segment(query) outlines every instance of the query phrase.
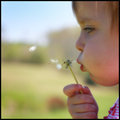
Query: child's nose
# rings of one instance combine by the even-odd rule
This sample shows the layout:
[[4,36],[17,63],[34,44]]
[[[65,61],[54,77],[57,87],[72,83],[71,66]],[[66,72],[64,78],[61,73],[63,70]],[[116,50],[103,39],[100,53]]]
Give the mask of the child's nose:
[[85,45],[84,42],[79,39],[76,41],[76,47],[78,50],[82,52],[84,48]]

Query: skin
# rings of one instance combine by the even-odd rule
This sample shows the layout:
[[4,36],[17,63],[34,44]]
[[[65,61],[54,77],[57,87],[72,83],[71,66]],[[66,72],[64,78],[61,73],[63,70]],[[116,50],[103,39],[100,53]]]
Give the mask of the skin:
[[[80,53],[77,59],[78,63],[81,63],[90,75],[91,79],[98,84],[105,86],[112,86],[118,84],[119,78],[119,67],[118,69],[119,64],[118,63],[119,57],[118,52],[119,54],[118,48],[119,50],[118,41],[118,30],[116,26],[111,30],[111,23],[112,19],[111,14],[105,6],[105,2],[101,2],[98,4],[95,2],[76,2],[75,13],[77,20],[80,25],[81,29],[81,33],[79,38],[76,43],[76,47],[80,52]],[[98,106],[93,96],[88,87],[82,87],[82,85],[71,84],[64,87],[63,91],[68,97],[68,102],[67,100],[68,105],[68,109],[72,117],[72,118],[91,119],[96,119],[97,117],[98,110]],[[84,92],[81,94],[77,93],[80,91]]]

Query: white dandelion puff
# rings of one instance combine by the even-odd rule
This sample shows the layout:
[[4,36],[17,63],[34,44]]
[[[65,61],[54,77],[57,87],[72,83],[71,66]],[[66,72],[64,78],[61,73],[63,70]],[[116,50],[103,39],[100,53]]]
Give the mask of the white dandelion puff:
[[53,59],[51,59],[49,60],[53,63],[58,63],[58,60],[56,59],[57,60]]
[[61,64],[57,64],[56,67],[59,71],[62,67],[62,65]]
[[35,46],[33,46],[29,48],[30,53],[31,52],[35,51],[37,47]]

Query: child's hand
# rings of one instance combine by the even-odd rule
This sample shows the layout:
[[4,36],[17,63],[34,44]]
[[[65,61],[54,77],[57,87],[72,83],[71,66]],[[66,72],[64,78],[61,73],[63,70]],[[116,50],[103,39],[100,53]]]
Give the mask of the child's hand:
[[[98,106],[90,91],[88,87],[83,87],[80,85],[76,84],[73,84],[69,85],[63,88],[65,89],[63,90],[66,96],[67,94],[68,98],[68,102],[67,100],[68,109],[72,117],[72,118],[87,119],[97,119],[98,107]],[[82,94],[81,94],[77,92],[82,91]]]

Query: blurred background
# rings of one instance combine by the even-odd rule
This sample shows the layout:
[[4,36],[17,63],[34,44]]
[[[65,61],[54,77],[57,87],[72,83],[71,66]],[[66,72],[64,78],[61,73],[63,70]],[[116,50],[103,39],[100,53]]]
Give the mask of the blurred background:
[[[1,38],[2,38],[1,45],[1,84],[1,94],[1,110],[2,118],[71,118],[71,117],[67,109],[67,97],[64,95],[63,90],[64,86],[75,82],[72,75],[69,70],[65,69],[57,70],[56,65],[50,62],[50,59],[57,59],[61,62],[67,59],[76,60],[79,53],[75,47],[75,43],[78,38],[80,34],[80,28],[76,20],[72,10],[72,2],[25,2],[1,1]],[[99,112],[98,117],[101,118],[104,116],[108,115],[109,108],[113,105],[116,100],[118,96],[118,86],[110,87],[105,87],[98,85],[91,81],[87,73],[82,73],[79,68],[79,65],[75,64],[72,67],[78,79],[80,84],[88,86],[91,90],[99,106]],[[29,50],[33,45],[36,50]]]

